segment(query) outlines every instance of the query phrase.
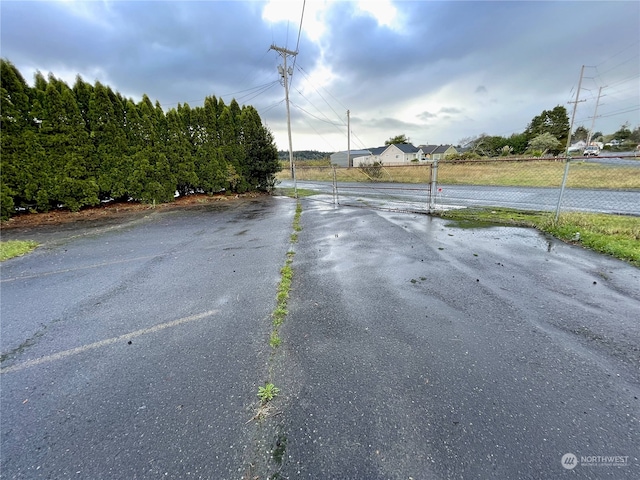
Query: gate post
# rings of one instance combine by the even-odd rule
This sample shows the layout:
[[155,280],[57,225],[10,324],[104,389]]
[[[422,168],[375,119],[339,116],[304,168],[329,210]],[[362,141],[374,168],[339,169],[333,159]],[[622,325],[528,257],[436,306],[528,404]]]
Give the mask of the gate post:
[[295,164],[293,164],[292,167],[292,174],[294,185],[294,196],[296,199],[298,198],[297,185],[296,173]]
[[569,167],[570,160],[567,152],[567,157],[565,160],[565,167],[561,186],[557,205],[555,214],[554,223],[558,223],[559,216],[562,200],[564,193],[567,179],[568,175]]
[[339,204],[338,193],[337,181],[336,170],[336,166],[334,165],[332,166],[333,174],[333,200],[334,206],[338,205]]
[[435,158],[431,166],[431,182],[429,196],[429,200],[428,213],[433,213],[435,210],[437,183],[438,160]]

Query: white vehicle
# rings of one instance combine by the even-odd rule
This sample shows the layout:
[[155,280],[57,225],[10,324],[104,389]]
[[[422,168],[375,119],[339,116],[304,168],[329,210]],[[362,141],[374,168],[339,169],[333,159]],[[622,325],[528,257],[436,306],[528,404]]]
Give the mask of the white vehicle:
[[600,154],[600,150],[598,146],[592,145],[588,146],[587,146],[583,152],[583,156],[597,156]]

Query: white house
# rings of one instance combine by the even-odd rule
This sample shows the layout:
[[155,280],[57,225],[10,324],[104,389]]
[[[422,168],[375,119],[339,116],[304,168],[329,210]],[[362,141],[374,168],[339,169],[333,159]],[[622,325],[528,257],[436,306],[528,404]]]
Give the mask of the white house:
[[[386,146],[366,149],[362,150],[351,150],[352,166],[358,167],[364,164],[368,164],[381,163],[386,166],[403,165],[414,164],[418,162],[444,159],[446,155],[458,152],[452,145],[421,145],[417,147],[411,144],[392,144]],[[331,158],[332,164],[340,166],[348,166],[347,151],[332,153]]]
[[380,160],[385,166],[410,164],[412,162],[420,161],[423,157],[423,151],[411,144],[390,144],[380,155]]
[[359,156],[354,159],[354,166],[359,166],[363,164],[372,164],[380,161],[384,166],[403,165],[409,164],[425,159],[422,150],[411,144],[391,144],[391,145],[369,149],[369,154]]

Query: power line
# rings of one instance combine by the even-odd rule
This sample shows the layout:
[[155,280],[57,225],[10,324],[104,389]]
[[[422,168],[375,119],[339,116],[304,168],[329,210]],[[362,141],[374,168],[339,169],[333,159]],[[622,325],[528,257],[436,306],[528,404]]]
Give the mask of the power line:
[[[333,112],[335,114],[337,118],[342,118],[333,108],[311,81],[309,76],[303,70],[301,67],[298,67],[298,71],[300,71],[305,77],[308,83],[312,86],[314,90],[322,99]],[[341,104],[344,108],[346,110],[348,109]],[[340,102],[332,96],[336,101]],[[330,94],[326,89],[324,90],[326,91]]]
[[259,110],[264,114],[268,112],[278,106],[284,103],[285,99],[283,99],[269,106],[264,108]]
[[[303,4],[300,22],[298,35],[297,39],[296,48],[295,50],[297,51],[299,50],[299,46],[303,21],[306,2],[306,0],[303,0]],[[294,67],[295,65],[295,58],[294,60]]]
[[339,128],[342,125],[338,125],[327,120],[323,120],[323,119],[318,117],[306,110],[300,106],[291,101],[291,104],[298,109],[303,112],[319,121],[333,126],[337,128],[341,131]]
[[[622,50],[608,58],[601,63],[595,67],[596,69],[601,66],[620,55],[626,51],[634,47],[638,46],[639,43],[640,45],[640,41],[637,41],[626,47],[622,49]],[[627,64],[627,61],[623,62]]]
[[[303,21],[305,8],[306,4],[306,0],[304,0],[303,3],[301,16],[297,41],[295,51],[298,52],[299,50],[299,46],[300,40]],[[297,54],[294,58],[293,66],[294,70],[295,70],[297,58]],[[292,85],[293,81],[293,77],[291,83]]]
[[[314,105],[304,94],[297,89],[295,89],[299,94],[300,96],[306,100],[322,115],[326,118],[328,124],[329,123],[334,124],[334,122],[330,119],[325,114],[321,112],[319,108]],[[344,126],[344,122],[339,125]]]
[[278,81],[274,81],[269,84],[266,85],[259,91],[251,93],[239,98],[238,100],[243,99],[250,96],[250,98],[246,98],[246,100],[242,100],[242,102],[248,102],[256,98],[272,88],[274,86],[279,83]]
[[[298,66],[298,70],[305,75],[305,77],[314,88],[318,93],[322,98],[322,96],[320,93],[311,82],[309,78],[309,74],[300,66]],[[339,103],[341,107],[345,110],[348,108],[344,105],[324,87],[320,87],[326,92],[337,102]],[[329,104],[323,97],[323,101],[324,99],[326,104],[330,106]],[[337,113],[336,114],[336,115],[340,116]],[[334,112],[335,113],[335,109]]]
[[321,137],[324,142],[331,147],[331,150],[336,151],[334,146],[320,133],[316,130],[314,126],[310,123],[303,117],[304,120],[307,125],[320,137]]
[[[226,97],[233,96],[240,93],[256,91],[260,89],[264,89],[257,96],[270,88],[274,85],[280,82],[276,81],[273,81],[268,83],[242,90],[230,93],[219,95],[218,98],[222,98]],[[204,103],[204,99],[199,99],[195,100],[181,102],[163,103],[162,106],[182,105],[187,104]],[[245,97],[243,96],[237,98],[240,99]],[[244,96],[248,96],[252,94],[248,94]]]

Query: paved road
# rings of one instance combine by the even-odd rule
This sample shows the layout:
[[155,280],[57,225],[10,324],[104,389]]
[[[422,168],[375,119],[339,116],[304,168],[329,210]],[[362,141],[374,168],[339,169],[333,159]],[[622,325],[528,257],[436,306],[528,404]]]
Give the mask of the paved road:
[[[349,208],[335,209],[312,198],[304,200],[303,228],[296,250],[294,292],[283,333],[284,349],[278,380],[287,394],[285,412],[279,431],[286,432],[287,456],[281,471],[283,478],[442,478],[638,478],[640,474],[640,324],[640,271],[620,262],[555,241],[532,230],[512,228],[461,229],[431,217]],[[569,452],[579,456],[617,455],[627,457],[627,467],[577,467],[570,472],[561,466],[561,457]]]
[[[159,213],[128,223],[122,228],[72,231],[69,225],[57,233],[46,227],[35,237],[47,243],[29,256],[2,263],[1,304],[2,338],[1,413],[1,475],[7,479],[77,479],[241,478],[255,457],[256,425],[245,423],[255,414],[257,388],[265,380],[270,322],[280,270],[285,261],[295,204],[286,198],[270,198],[189,210]],[[15,235],[8,230],[2,239]]]
[[[436,198],[436,208],[488,206],[529,210],[555,211],[558,202],[559,188],[527,187],[513,187],[454,185],[438,184],[439,189]],[[341,205],[368,205],[393,209],[426,212],[428,208],[428,186],[412,184],[392,183],[363,183],[345,182],[338,185],[338,200]],[[580,211],[640,215],[640,191],[566,189],[562,201],[562,209]],[[331,182],[297,181],[298,188],[314,190],[329,195],[333,195]],[[293,182],[285,179],[280,186],[293,188]],[[333,202],[333,197],[324,201]]]
[[[2,264],[1,292],[2,346],[1,401],[1,465],[3,478],[153,479],[158,478],[266,478],[267,474],[288,478],[426,479],[481,478],[639,478],[640,474],[640,326],[640,271],[626,264],[554,241],[532,230],[509,228],[461,229],[427,216],[333,207],[313,198],[303,199],[302,227],[293,259],[294,276],[288,315],[280,333],[283,344],[271,357],[268,339],[277,281],[288,249],[295,202],[285,198],[265,198],[229,206],[167,212],[139,218],[119,228],[42,233],[48,243],[29,256]],[[257,388],[270,374],[282,393],[273,403],[275,416],[261,423],[247,422],[255,412]],[[624,456],[627,466],[577,466],[571,471],[561,467],[561,457],[569,452],[581,457]]]

